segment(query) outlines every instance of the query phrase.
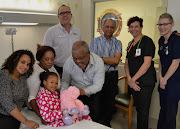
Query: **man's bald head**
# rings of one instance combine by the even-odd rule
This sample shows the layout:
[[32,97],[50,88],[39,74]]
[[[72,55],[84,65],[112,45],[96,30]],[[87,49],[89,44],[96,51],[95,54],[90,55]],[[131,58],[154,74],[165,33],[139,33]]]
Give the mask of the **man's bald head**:
[[83,49],[85,53],[88,53],[89,52],[89,48],[88,44],[84,41],[78,41],[74,43],[72,47],[72,52],[75,52],[81,50],[79,49]]

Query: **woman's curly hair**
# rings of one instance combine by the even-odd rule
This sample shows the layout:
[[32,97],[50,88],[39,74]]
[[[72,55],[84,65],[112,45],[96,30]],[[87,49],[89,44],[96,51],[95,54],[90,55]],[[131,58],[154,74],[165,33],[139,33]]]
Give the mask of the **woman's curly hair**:
[[33,70],[33,67],[35,60],[32,52],[28,50],[18,50],[14,52],[5,60],[5,62],[3,64],[1,69],[7,69],[11,75],[12,74],[13,74],[14,71],[17,66],[17,65],[19,61],[23,54],[24,55],[28,55],[31,59],[30,66],[29,64],[29,69],[26,73],[27,77],[28,77],[32,74]]

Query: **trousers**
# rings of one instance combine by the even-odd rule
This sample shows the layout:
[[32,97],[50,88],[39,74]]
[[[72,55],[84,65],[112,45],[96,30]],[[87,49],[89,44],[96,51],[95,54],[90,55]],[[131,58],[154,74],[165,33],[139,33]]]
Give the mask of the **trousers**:
[[129,87],[130,92],[133,96],[134,102],[135,108],[136,106],[137,116],[137,129],[148,129],[149,114],[149,110],[151,102],[152,93],[155,86],[155,84],[153,85],[140,85],[142,86],[138,85],[142,88],[141,89],[140,91],[134,91],[134,89],[130,88]]
[[157,129],[176,129],[176,117],[178,108],[178,104],[179,100],[174,99],[170,99],[165,96],[164,94],[160,94],[160,108],[161,106],[158,122]]
[[102,90],[102,96],[101,100],[102,99],[101,103],[102,109],[102,115],[100,116],[103,116],[102,120],[103,122],[101,123],[107,126],[111,127],[110,123],[112,119],[112,116],[114,112],[115,96],[117,95],[118,91],[118,71],[109,71],[111,72],[106,72],[105,75],[105,80]]
[[100,101],[101,93],[102,92],[98,92],[95,94],[93,94],[89,96],[83,95],[84,96],[79,96],[78,99],[82,101],[85,105],[89,106],[90,112],[89,116],[90,116],[93,121],[99,123],[100,117],[101,113],[100,115],[100,109],[101,111],[100,107],[100,103],[101,99]]
[[20,125],[20,122],[12,116],[10,116],[4,115],[0,113],[0,128],[3,129],[19,129]]

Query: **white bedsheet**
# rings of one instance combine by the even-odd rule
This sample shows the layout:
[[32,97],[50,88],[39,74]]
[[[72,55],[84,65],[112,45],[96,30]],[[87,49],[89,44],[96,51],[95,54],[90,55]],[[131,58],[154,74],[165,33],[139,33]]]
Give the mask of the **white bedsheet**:
[[[83,120],[74,124],[68,126],[58,127],[52,127],[44,125],[42,125],[40,120],[38,116],[32,111],[28,110],[30,109],[24,108],[21,112],[27,119],[35,121],[38,123],[39,123],[40,127],[37,129],[112,129],[110,128],[95,122],[86,120]],[[23,124],[21,124],[20,129],[29,129]]]

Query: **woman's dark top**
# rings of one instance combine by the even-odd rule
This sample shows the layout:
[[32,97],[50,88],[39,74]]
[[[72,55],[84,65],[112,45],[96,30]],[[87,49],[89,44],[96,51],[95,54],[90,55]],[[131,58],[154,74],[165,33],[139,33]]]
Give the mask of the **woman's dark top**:
[[[142,39],[138,48],[141,49],[141,53],[140,56],[136,56],[136,51],[139,41],[135,44],[137,45],[131,47],[131,50],[130,48],[131,44],[130,43],[128,48],[127,46],[127,54],[126,58],[128,59],[128,63],[130,75],[132,78],[135,75],[144,62],[144,58],[145,56],[149,56],[153,58],[154,58],[155,50],[155,46],[151,38],[148,37],[144,35],[142,38]],[[138,82],[140,87],[143,86],[148,85],[150,86],[155,84],[156,78],[156,72],[154,67],[154,63],[152,60],[151,65],[145,74],[140,77],[137,81]],[[129,48],[130,50],[128,53]]]
[[4,69],[2,70],[0,70],[0,113],[6,115],[10,115],[10,112],[16,108],[17,107],[20,111],[25,101],[27,101],[29,93],[28,90],[27,83],[27,79],[25,75],[20,75],[20,79],[18,81],[14,80]]
[[[164,40],[165,40],[163,36],[160,37],[159,42],[159,49],[158,53],[160,57],[161,67],[162,73],[162,77],[164,77],[167,72],[169,68],[172,63],[173,59],[179,59],[180,57],[180,34],[176,31],[172,33],[168,40],[168,43],[166,44],[164,44]],[[161,89],[160,87],[158,88],[160,93],[164,94],[169,98],[178,99],[179,101],[180,97],[180,65],[175,72],[167,81],[167,86],[166,84],[165,90]]]

